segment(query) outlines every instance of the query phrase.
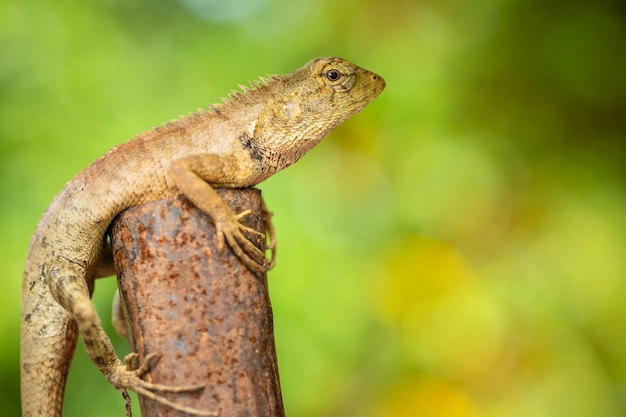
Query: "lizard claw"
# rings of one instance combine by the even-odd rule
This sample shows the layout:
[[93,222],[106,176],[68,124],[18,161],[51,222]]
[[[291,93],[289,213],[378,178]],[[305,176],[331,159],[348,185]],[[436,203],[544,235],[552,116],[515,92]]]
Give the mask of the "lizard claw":
[[273,262],[266,257],[264,252],[251,242],[248,236],[257,236],[265,239],[265,234],[242,224],[240,220],[252,213],[251,210],[246,210],[238,214],[233,214],[232,222],[216,222],[216,228],[218,239],[217,246],[221,253],[224,249],[224,241],[226,241],[232,250],[253,273],[260,274],[264,273],[271,268]]
[[137,365],[139,359],[139,355],[133,352],[125,356],[124,360],[127,371],[133,371],[137,376],[141,377],[148,373],[150,369],[156,365],[161,358],[161,355],[156,353],[152,353],[146,356],[140,366]]
[[271,255],[270,262],[268,268],[268,270],[273,268],[275,266],[277,241],[274,227],[272,222],[273,212],[268,210],[263,199],[261,199],[262,211],[262,218],[264,227],[266,234],[268,240],[266,244],[266,250],[270,249]]
[[161,395],[155,393],[154,391],[177,393],[190,392],[202,390],[205,386],[199,385],[174,386],[152,383],[141,379],[150,369],[160,359],[161,355],[153,353],[146,356],[139,367],[135,366],[138,358],[138,354],[132,353],[125,357],[125,364],[120,364],[112,369],[107,378],[123,396],[125,402],[126,416],[131,417],[130,397],[128,396],[127,389],[132,390],[143,396],[181,412],[199,416],[212,417],[218,416],[218,412],[207,411],[185,406],[171,401]]

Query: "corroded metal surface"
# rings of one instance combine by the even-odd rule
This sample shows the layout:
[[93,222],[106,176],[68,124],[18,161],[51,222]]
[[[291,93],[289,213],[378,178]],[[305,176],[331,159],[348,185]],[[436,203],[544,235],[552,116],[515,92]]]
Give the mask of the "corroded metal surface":
[[[153,202],[127,210],[116,219],[112,232],[112,240],[119,287],[129,324],[131,349],[142,358],[151,353],[159,353],[163,357],[145,379],[168,385],[202,384],[206,388],[196,393],[166,394],[171,400],[200,409],[218,411],[221,416],[284,416],[275,353],[272,312],[268,294],[266,276],[255,276],[247,270],[228,248],[221,255],[217,249],[215,233],[211,220],[180,195],[172,199]],[[243,220],[246,225],[262,231],[260,192],[254,189],[219,191],[235,213],[251,208],[253,214]],[[180,416],[184,415],[145,398],[140,398],[143,416]],[[257,240],[259,248],[265,243]]]

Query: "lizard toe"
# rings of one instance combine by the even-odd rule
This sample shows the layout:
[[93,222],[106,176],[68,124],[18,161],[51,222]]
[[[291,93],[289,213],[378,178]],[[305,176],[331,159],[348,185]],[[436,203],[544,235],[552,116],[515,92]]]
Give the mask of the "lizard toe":
[[[168,385],[149,382],[142,379],[140,377],[149,371],[151,364],[155,358],[160,358],[159,354],[151,354],[146,356],[140,367],[136,369],[129,369],[129,364],[121,364],[117,367],[111,370],[107,378],[123,396],[125,402],[126,416],[131,417],[130,404],[130,398],[127,393],[127,390],[132,390],[143,396],[184,413],[200,416],[208,416],[213,417],[219,414],[218,412],[202,410],[180,404],[154,392],[182,393],[197,392],[204,389],[204,385]],[[133,363],[137,357],[137,354],[129,354],[126,359]]]

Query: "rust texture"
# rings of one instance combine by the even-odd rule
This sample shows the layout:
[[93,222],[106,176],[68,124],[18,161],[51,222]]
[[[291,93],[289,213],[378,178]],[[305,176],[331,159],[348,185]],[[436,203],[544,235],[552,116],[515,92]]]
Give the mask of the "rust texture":
[[[213,224],[209,217],[197,209],[182,195],[171,199],[156,201],[129,209],[116,218],[112,231],[112,241],[119,288],[126,314],[132,352],[138,352],[140,360],[150,353],[162,354],[160,361],[145,378],[152,382],[177,386],[195,384],[203,385],[205,389],[192,393],[166,393],[169,399],[194,408],[219,412],[219,416],[284,416],[278,374],[273,329],[273,318],[267,287],[267,276],[253,276],[227,247],[223,253],[219,253]],[[253,212],[242,221],[248,226],[262,231],[260,190],[252,189],[224,190],[218,192],[236,214],[249,208]],[[185,414],[140,396],[143,417],[166,416],[181,416]],[[251,235],[254,242],[261,248],[264,242]]]

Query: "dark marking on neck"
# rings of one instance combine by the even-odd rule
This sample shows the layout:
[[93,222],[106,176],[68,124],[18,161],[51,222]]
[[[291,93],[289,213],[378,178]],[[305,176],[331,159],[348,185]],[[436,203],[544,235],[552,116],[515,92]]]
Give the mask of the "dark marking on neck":
[[260,147],[257,139],[249,136],[244,132],[239,138],[243,146],[249,153],[252,159],[260,162],[263,158],[263,154]]

